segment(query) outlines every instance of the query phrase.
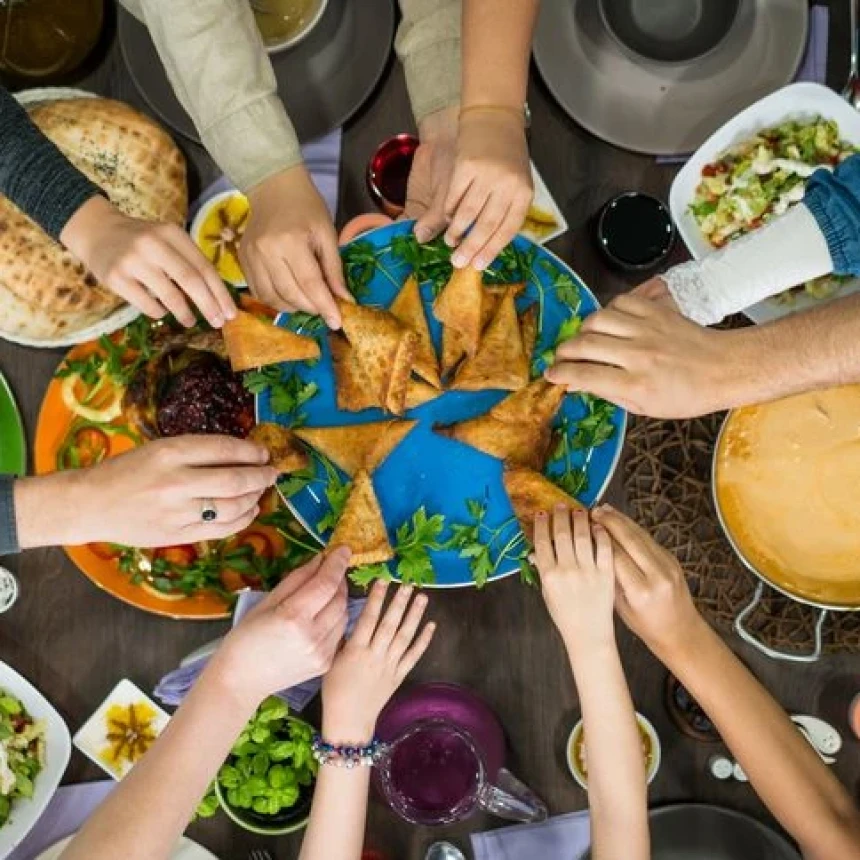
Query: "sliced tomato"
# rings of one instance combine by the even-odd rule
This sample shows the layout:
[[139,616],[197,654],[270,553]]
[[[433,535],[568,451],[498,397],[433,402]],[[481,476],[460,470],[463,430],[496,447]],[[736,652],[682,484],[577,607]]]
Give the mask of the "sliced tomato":
[[709,178],[716,176],[717,172],[716,166],[713,164],[706,164],[702,169],[702,176]]
[[179,567],[186,567],[194,563],[197,559],[197,552],[193,545],[177,545],[179,546],[160,548],[155,551],[155,557],[164,559],[168,564]]
[[242,293],[239,300],[240,307],[245,311],[256,316],[262,316],[272,320],[278,315],[274,309],[252,297],[246,293]]
[[110,447],[110,441],[107,433],[98,427],[91,425],[84,425],[76,430],[66,443],[63,450],[60,465],[62,469],[79,468],[86,468],[100,463],[108,455]]
[[222,584],[227,591],[232,592],[237,592],[247,586],[241,573],[231,569],[222,569],[220,576]]
[[118,557],[119,551],[114,544],[102,542],[88,544],[90,551],[91,551],[102,560],[112,560]]
[[275,555],[275,551],[273,543],[268,534],[261,529],[252,525],[236,537],[236,547],[247,546],[251,548],[256,556],[261,556],[267,559],[272,559]]

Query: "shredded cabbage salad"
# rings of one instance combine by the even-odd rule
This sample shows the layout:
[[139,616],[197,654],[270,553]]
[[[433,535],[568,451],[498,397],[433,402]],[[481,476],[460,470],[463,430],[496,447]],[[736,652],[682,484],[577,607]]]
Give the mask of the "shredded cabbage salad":
[[0,827],[6,824],[10,817],[15,799],[32,797],[36,778],[43,768],[45,761],[45,726],[43,721],[35,720],[26,710],[20,700],[0,689]]
[[[807,122],[790,121],[762,130],[749,139],[730,148],[702,169],[702,177],[690,209],[704,235],[713,247],[720,248],[733,239],[755,230],[802,200],[807,179],[818,169],[833,170],[837,164],[860,150],[842,139],[836,122],[818,117]],[[829,275],[798,287],[816,298],[826,298],[833,294],[845,279]],[[793,290],[782,296],[783,300],[791,297]]]

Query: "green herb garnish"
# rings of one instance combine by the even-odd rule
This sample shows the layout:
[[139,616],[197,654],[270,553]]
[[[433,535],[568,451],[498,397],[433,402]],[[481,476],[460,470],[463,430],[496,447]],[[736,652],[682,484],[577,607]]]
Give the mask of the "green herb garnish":
[[300,411],[302,406],[318,393],[319,387],[316,383],[303,381],[296,372],[287,372],[275,364],[258,370],[248,371],[244,374],[243,381],[246,389],[253,394],[258,395],[268,390],[270,394],[270,404],[273,412],[286,418],[286,425],[292,427],[300,426],[306,422],[308,416]]
[[446,549],[457,551],[460,557],[468,559],[471,573],[477,588],[482,588],[498,570],[504,560],[519,561],[522,553],[518,554],[514,551],[524,543],[524,536],[519,532],[494,554],[493,547],[510,524],[510,519],[494,530],[484,523],[487,510],[487,502],[469,498],[466,503],[471,522],[451,524],[451,537],[445,545]]
[[396,570],[402,583],[415,585],[419,587],[435,584],[435,572],[429,555],[429,551],[443,549],[445,545],[437,541],[445,526],[444,515],[436,514],[428,517],[425,507],[421,506],[412,516],[411,521],[405,522],[397,528],[395,551],[398,558]]

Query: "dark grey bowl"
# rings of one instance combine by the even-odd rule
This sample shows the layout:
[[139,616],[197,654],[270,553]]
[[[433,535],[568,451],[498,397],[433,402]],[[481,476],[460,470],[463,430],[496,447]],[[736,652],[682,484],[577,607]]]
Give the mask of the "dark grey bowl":
[[743,0],[599,0],[600,13],[606,28],[622,46],[640,56],[650,60],[666,63],[679,63],[688,62],[706,55],[720,44],[732,28]]

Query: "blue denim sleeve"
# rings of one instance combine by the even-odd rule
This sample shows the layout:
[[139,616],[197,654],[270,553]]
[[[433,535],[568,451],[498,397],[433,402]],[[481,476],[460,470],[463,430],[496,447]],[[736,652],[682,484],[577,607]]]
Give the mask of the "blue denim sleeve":
[[816,220],[824,235],[833,261],[835,274],[860,276],[860,155],[856,154],[843,161],[832,173],[821,169],[813,173],[806,186],[804,202]]

